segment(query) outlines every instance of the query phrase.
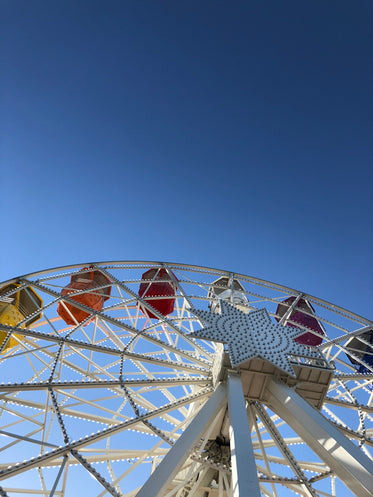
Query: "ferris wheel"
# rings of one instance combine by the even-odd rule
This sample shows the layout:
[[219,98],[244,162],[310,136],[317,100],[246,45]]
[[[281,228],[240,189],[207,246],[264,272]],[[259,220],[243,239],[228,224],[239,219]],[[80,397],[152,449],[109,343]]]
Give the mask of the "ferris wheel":
[[0,496],[37,496],[208,497],[359,496],[373,496],[373,323],[347,310],[297,290],[233,272],[180,264],[153,262],[102,262],[61,267],[16,278],[0,284]]

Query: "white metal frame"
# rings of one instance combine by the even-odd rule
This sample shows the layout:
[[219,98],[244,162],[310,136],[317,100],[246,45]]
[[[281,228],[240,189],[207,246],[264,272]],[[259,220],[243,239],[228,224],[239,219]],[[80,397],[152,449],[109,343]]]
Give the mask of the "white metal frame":
[[[101,312],[95,312],[61,295],[61,290],[84,264],[43,271],[18,278],[26,288],[30,285],[44,300],[41,319],[28,327],[26,319],[15,326],[0,323],[0,330],[19,337],[20,345],[0,356],[0,373],[5,383],[0,386],[0,495],[31,495],[74,497],[80,493],[73,485],[80,478],[91,496],[118,495],[129,497],[148,495],[156,475],[163,473],[159,496],[167,486],[169,497],[199,497],[199,482],[205,482],[212,475],[213,481],[205,491],[212,497],[233,497],[245,495],[249,486],[253,495],[278,496],[295,494],[330,497],[349,490],[341,486],[343,479],[354,495],[370,496],[373,437],[373,373],[361,375],[347,358],[346,351],[359,363],[369,367],[359,355],[346,349],[347,340],[373,328],[371,322],[355,314],[304,293],[252,277],[209,268],[153,262],[119,262],[94,264],[112,281],[112,295]],[[291,389],[276,382],[268,382],[266,400],[258,401],[243,398],[239,383],[239,369],[217,379],[212,376],[215,344],[206,340],[196,340],[189,335],[209,325],[190,311],[191,307],[207,312],[211,303],[207,297],[210,285],[221,276],[239,280],[244,289],[248,311],[265,309],[273,321],[278,303],[292,295],[310,300],[326,334],[320,350],[336,369],[320,414]],[[139,303],[157,315],[149,300],[138,298],[137,291],[142,274],[151,267],[165,268],[172,276],[177,291],[174,314],[165,317],[158,313],[159,320],[151,320],[141,314]],[[231,442],[232,465],[224,465],[207,455],[207,437],[216,437],[219,423]],[[87,325],[66,326],[55,311],[59,302],[71,303],[91,313],[93,321]],[[228,381],[228,412],[219,416],[203,414],[213,404],[218,385]],[[317,442],[314,430],[297,424],[307,416],[323,430],[319,438],[327,434],[339,449],[331,454]]]

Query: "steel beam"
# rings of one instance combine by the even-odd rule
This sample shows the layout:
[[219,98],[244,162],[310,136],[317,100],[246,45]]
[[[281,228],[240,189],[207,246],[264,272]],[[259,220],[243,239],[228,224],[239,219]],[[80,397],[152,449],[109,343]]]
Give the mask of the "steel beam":
[[151,419],[162,415],[179,407],[201,399],[209,394],[210,390],[204,390],[197,394],[191,394],[181,399],[135,418],[127,420],[123,422],[92,434],[84,438],[53,450],[21,463],[17,466],[10,466],[3,470],[0,470],[0,480],[19,474],[34,467],[38,467],[48,461],[51,461],[69,452],[73,449],[77,450],[87,446],[100,440],[104,440],[113,435],[128,429],[145,420]]
[[222,408],[226,398],[226,387],[221,383],[197,414],[178,440],[173,446],[156,469],[136,495],[136,497],[162,497],[168,485],[181,468],[188,457],[194,445],[212,421],[217,412]]
[[118,380],[101,380],[73,381],[73,380],[64,382],[52,381],[48,381],[36,383],[16,383],[0,384],[0,392],[17,391],[15,392],[26,391],[48,390],[50,388],[61,390],[77,389],[104,388],[112,388],[124,385],[128,387],[145,387],[152,386],[157,387],[157,389],[181,385],[193,385],[210,386],[211,382],[211,379],[204,377],[191,377],[187,378],[183,377],[182,378],[150,379],[126,380],[128,379]]
[[49,497],[53,497],[55,494],[57,486],[64,469],[66,464],[68,460],[68,456],[66,454],[63,459],[63,461],[61,465],[58,473],[53,486],[49,495]]
[[233,497],[260,497],[261,495],[252,443],[245,401],[240,376],[235,373],[228,373],[228,409],[230,426],[229,430],[231,454],[232,476],[232,483]]
[[[55,444],[52,444],[26,436],[24,436],[9,432],[2,430],[0,430],[0,435],[17,439],[36,444],[54,448],[59,447]],[[3,451],[4,447],[2,447]]]
[[286,385],[272,380],[267,386],[267,402],[276,414],[285,419],[288,424],[330,468],[357,497],[373,497],[373,462],[335,426],[292,389]]

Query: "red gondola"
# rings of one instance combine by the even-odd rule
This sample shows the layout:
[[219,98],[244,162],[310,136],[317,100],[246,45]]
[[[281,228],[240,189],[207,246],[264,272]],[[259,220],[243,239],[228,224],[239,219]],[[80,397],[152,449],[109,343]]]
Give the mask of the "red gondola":
[[[142,282],[139,288],[138,295],[165,317],[173,312],[176,292],[176,287],[169,273],[163,268],[160,269],[154,268],[149,270],[142,275]],[[140,309],[145,316],[151,318],[158,319],[158,317],[149,310],[140,304]],[[172,276],[176,279],[175,275]]]
[[[88,271],[92,268],[86,267],[81,270],[76,274],[71,277],[71,282],[61,292],[61,296],[69,296],[69,298],[94,310],[99,311],[101,310],[105,301],[109,299],[111,291],[111,282],[101,271],[97,270]],[[69,325],[74,325],[82,323],[91,314],[67,302],[61,303],[61,301],[58,305],[57,311],[61,318]],[[79,290],[85,292],[75,295],[69,295],[72,293]],[[89,320],[86,324],[90,322]]]
[[[325,334],[317,319],[309,314],[314,314],[314,310],[311,304],[306,299],[300,298],[288,319],[313,330],[320,335],[324,335]],[[316,335],[311,332],[307,332],[296,338],[295,341],[301,344],[309,346],[319,346],[322,342],[322,337]],[[282,303],[278,305],[276,313],[277,314],[276,319],[278,322],[282,318],[296,299],[296,296],[291,296]],[[286,326],[291,326],[296,328],[300,328],[294,324],[288,322]],[[301,312],[305,310],[308,314]]]

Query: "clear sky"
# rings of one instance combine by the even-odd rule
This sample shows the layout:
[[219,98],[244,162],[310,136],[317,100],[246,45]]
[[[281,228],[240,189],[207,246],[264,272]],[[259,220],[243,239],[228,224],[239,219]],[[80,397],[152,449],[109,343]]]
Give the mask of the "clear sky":
[[156,260],[175,261],[227,269],[285,284],[327,299],[372,319],[373,274],[372,263],[373,230],[372,199],[373,63],[372,59],[373,7],[371,0],[334,0],[181,1],[1,0],[1,104],[1,197],[2,223],[0,280],[45,268],[81,262],[112,260]]

